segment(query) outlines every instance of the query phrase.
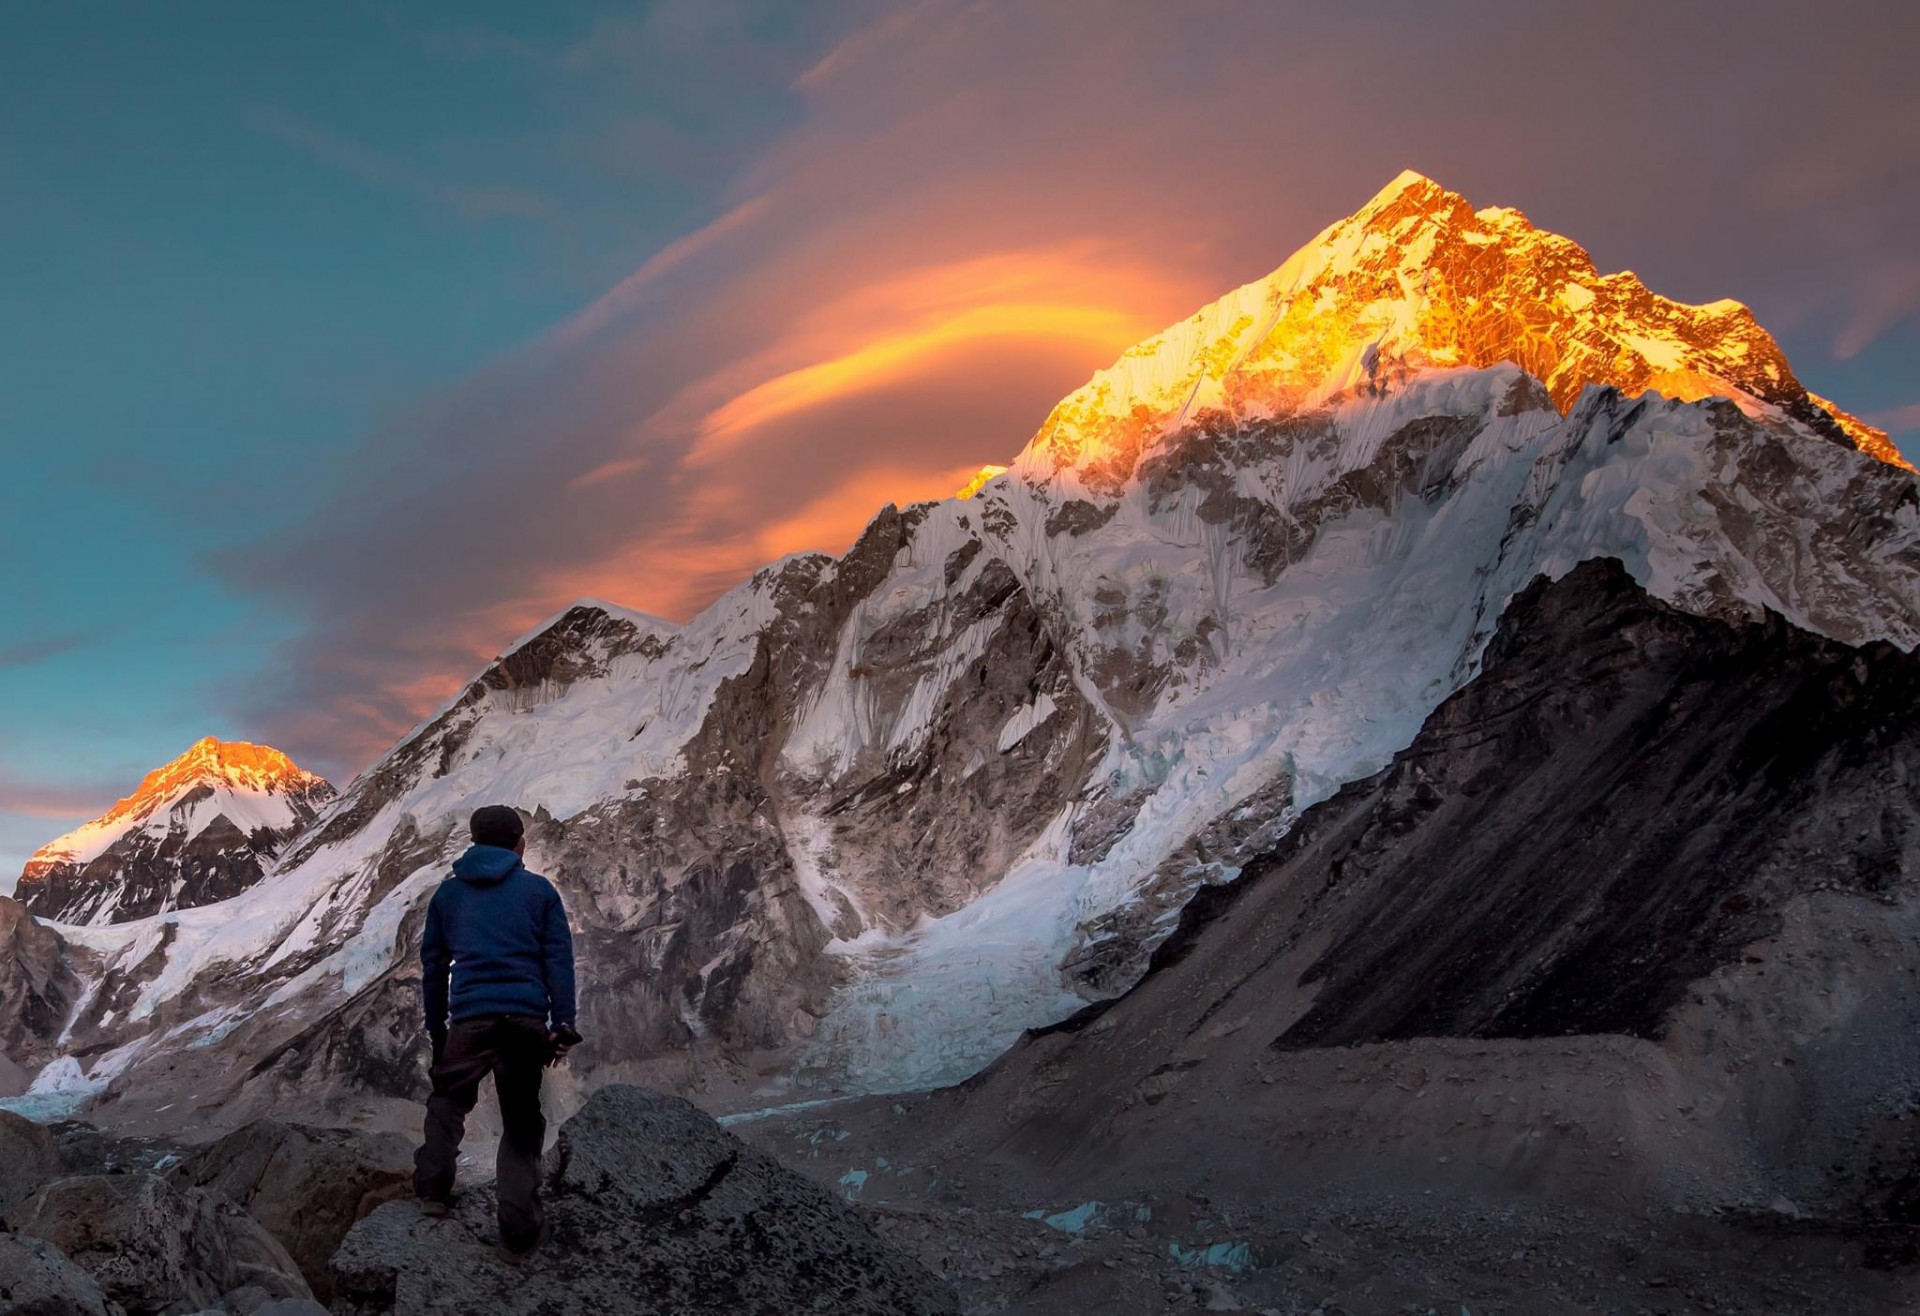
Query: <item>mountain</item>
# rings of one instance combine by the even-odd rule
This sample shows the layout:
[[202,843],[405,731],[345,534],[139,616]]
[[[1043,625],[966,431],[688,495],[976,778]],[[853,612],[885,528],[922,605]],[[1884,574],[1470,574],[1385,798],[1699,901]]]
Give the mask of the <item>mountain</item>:
[[1405,171],[1352,217],[1328,228],[1268,277],[1246,285],[1129,352],[1058,406],[1035,443],[1058,464],[1078,465],[1091,484],[1119,487],[1143,451],[1189,418],[1212,409],[1243,418],[1310,411],[1338,397],[1430,369],[1515,363],[1541,383],[1563,413],[1590,384],[1610,385],[1632,396],[1651,390],[1680,401],[1727,396],[1750,416],[1792,419],[1819,434],[1912,472],[1887,435],[1803,389],[1777,344],[1736,300],[1691,307],[1654,294],[1629,272],[1600,276],[1587,252],[1565,237],[1538,230],[1513,208],[1474,209],[1463,199],[1416,172]]
[[[637,1080],[702,1091],[710,1104],[753,1106],[836,1092],[925,1088],[976,1072],[1021,1036],[1131,987],[1199,889],[1231,882],[1340,788],[1386,769],[1440,706],[1475,679],[1511,600],[1596,558],[1617,558],[1639,589],[1678,613],[1738,628],[1769,619],[1842,645],[1920,642],[1920,488],[1868,429],[1804,392],[1769,337],[1737,306],[1680,307],[1623,275],[1599,276],[1574,244],[1407,174],[1279,268],[1134,349],[1059,406],[1009,468],[958,499],[882,510],[846,555],[798,554],[766,567],[684,625],[585,600],[516,643],[330,804],[262,882],[220,904],[69,934],[82,993],[63,1043],[88,1064],[63,1087],[126,1115],[186,1098],[239,1115],[420,1091],[416,944],[424,899],[462,846],[469,809],[509,801],[529,815],[529,864],[553,877],[570,905],[583,981],[578,1081]],[[190,1080],[169,1072],[186,1047],[205,1057]]]
[[206,738],[144,778],[138,789],[106,814],[45,845],[29,859],[14,896],[35,916],[68,924],[113,924],[229,899],[257,882],[280,850],[336,795],[333,787],[271,747]]

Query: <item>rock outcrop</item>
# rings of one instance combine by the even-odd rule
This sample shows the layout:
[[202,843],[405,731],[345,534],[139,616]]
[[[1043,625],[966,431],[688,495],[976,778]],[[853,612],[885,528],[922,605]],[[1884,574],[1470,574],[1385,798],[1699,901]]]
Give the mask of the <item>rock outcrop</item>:
[[42,1185],[65,1172],[65,1165],[55,1138],[47,1127],[8,1111],[0,1111],[0,1217],[5,1215]]
[[10,1316],[122,1316],[124,1308],[110,1302],[98,1283],[46,1240],[0,1228],[0,1311]]
[[262,1119],[200,1148],[168,1172],[175,1185],[219,1192],[246,1210],[287,1249],[319,1300],[331,1297],[331,1279],[326,1264],[351,1226],[384,1201],[408,1192],[412,1171],[412,1142],[400,1134],[305,1126]]
[[954,1311],[952,1299],[931,1276],[881,1242],[857,1210],[743,1143],[686,1101],[635,1087],[600,1088],[563,1128],[549,1157],[547,1206],[553,1238],[537,1257],[515,1266],[497,1256],[491,1188],[457,1191],[454,1215],[441,1221],[424,1218],[412,1201],[385,1204],[353,1228],[333,1260],[335,1311],[347,1315],[495,1312],[500,1316],[676,1316],[823,1313],[917,1316]]
[[311,1299],[310,1290],[286,1250],[257,1222],[224,1197],[193,1188],[180,1189],[158,1175],[135,1173],[55,1179],[7,1214],[7,1222],[16,1232],[46,1241],[94,1280],[108,1299],[121,1305],[130,1316],[158,1316],[216,1308],[252,1307],[270,1299]]

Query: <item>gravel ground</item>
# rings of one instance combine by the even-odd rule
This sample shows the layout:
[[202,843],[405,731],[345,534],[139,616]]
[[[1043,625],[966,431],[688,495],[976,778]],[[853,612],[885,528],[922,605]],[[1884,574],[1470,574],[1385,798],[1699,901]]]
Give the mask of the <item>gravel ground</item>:
[[[998,1158],[952,1158],[935,1148],[910,1099],[859,1102],[739,1122],[734,1130],[873,1211],[881,1232],[956,1286],[968,1312],[1060,1316],[1077,1312],[1129,1314],[1188,1310],[1333,1315],[1496,1316],[1502,1313],[1743,1313],[1814,1314],[1920,1312],[1920,1277],[1909,1236],[1892,1237],[1782,1213],[1746,1215],[1614,1210],[1535,1197],[1507,1199],[1415,1188],[1400,1192],[1334,1190],[1265,1201],[1256,1193],[1209,1195],[1186,1186],[1219,1179],[1197,1164],[1186,1184],[1141,1183],[1078,1202],[1048,1191],[1049,1169]],[[1231,1181],[1248,1181],[1241,1165]]]

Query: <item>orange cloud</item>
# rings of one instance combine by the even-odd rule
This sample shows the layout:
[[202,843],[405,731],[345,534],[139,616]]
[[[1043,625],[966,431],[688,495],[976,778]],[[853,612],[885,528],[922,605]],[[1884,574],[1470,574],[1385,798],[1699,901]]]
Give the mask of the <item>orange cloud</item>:
[[[968,344],[1028,342],[1045,351],[1064,346],[1102,362],[1163,325],[1170,312],[1195,294],[1162,271],[1118,260],[1085,242],[968,256],[862,281],[799,316],[768,346],[694,381],[627,435],[628,453],[574,477],[579,489],[636,472],[661,435],[692,430],[697,437],[686,458],[690,467],[706,466],[738,450],[753,433],[782,418],[898,382]],[[1026,435],[1010,429],[1003,438],[1009,456]],[[705,242],[707,229],[693,236]]]
[[1109,306],[1035,303],[1001,303],[967,307],[929,328],[879,337],[831,358],[784,373],[733,398],[708,416],[689,460],[696,464],[708,462],[732,450],[741,436],[776,418],[893,380],[929,354],[970,338],[1035,338],[1068,339],[1105,345],[1125,343],[1145,334],[1145,322],[1126,309]]

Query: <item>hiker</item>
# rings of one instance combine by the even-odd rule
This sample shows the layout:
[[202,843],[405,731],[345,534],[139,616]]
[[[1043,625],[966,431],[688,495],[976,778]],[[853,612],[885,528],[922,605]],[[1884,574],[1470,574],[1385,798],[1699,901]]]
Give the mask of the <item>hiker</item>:
[[524,868],[524,824],[512,808],[495,805],[476,810],[470,819],[471,844],[429,901],[421,949],[426,1026],[432,1045],[432,1093],[427,1104],[423,1144],[416,1155],[415,1190],[423,1215],[447,1215],[465,1123],[487,1074],[493,1074],[503,1125],[497,1159],[498,1215],[502,1255],[516,1262],[537,1250],[546,1232],[538,1185],[538,1166],[547,1128],[539,1100],[543,1068],[558,1064],[581,1039],[575,1028],[575,985],[571,936],[561,899],[550,881]]

